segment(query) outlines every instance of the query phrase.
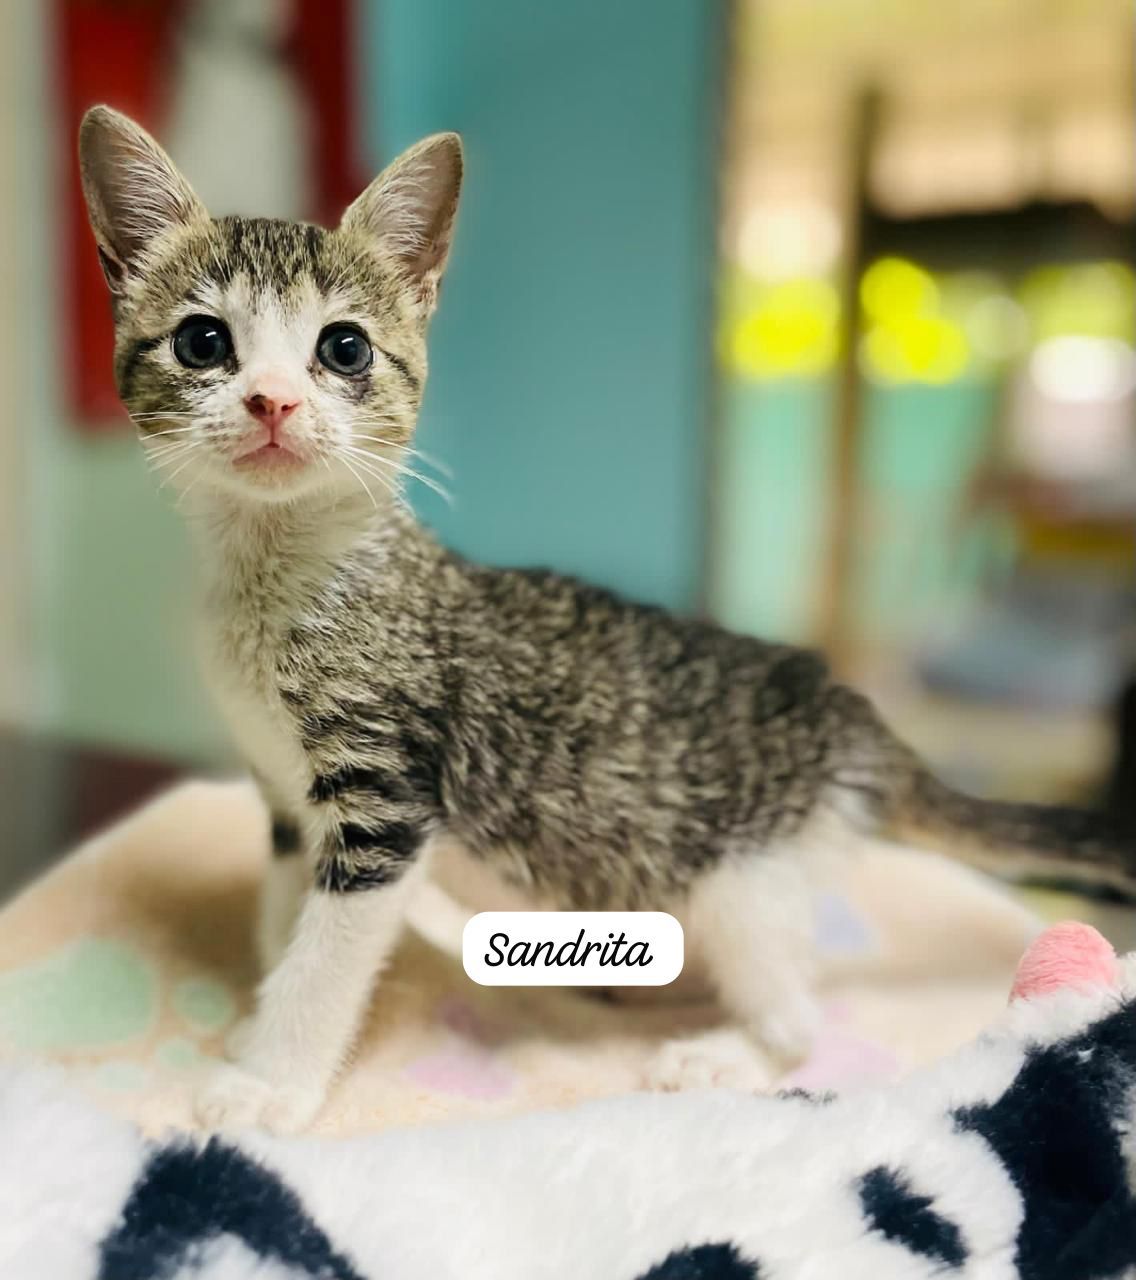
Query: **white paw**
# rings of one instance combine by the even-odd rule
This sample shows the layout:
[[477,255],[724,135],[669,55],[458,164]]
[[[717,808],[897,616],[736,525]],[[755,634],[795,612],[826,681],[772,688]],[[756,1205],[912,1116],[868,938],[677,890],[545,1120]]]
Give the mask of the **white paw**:
[[765,1015],[752,1026],[752,1035],[785,1067],[797,1066],[808,1058],[818,1033],[821,1022],[820,1010],[810,1001],[802,1001]]
[[666,1091],[711,1087],[729,1088],[749,1092],[765,1092],[773,1083],[775,1074],[753,1039],[740,1029],[724,1028],[696,1036],[667,1042],[651,1059],[644,1070],[642,1081],[644,1088]]
[[199,1123],[209,1130],[226,1130],[260,1128],[279,1134],[295,1133],[307,1127],[319,1112],[324,1100],[323,1091],[312,1087],[273,1084],[237,1066],[224,1066],[213,1075],[197,1098],[195,1110]]

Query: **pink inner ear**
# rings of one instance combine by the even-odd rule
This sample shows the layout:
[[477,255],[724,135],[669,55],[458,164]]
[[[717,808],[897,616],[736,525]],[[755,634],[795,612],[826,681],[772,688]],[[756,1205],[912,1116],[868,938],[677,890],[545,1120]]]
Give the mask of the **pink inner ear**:
[[1011,1001],[1045,994],[1064,987],[1085,988],[1113,988],[1119,985],[1119,968],[1113,948],[1094,927],[1082,923],[1069,921],[1056,924],[1043,932],[1030,946],[1020,961],[1010,996]]

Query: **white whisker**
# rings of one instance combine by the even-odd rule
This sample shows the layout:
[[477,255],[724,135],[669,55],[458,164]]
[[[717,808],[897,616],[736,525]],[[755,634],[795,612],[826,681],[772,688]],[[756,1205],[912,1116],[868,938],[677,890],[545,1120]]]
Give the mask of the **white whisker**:
[[162,483],[162,487],[172,483],[175,478],[194,460],[192,456],[183,459],[180,464]]
[[142,437],[143,446],[147,446],[150,442],[159,438],[176,434],[184,434],[195,430],[195,425],[176,427],[161,431],[151,432],[146,432]]
[[454,477],[454,472],[448,465],[427,452],[417,448],[408,449],[410,455],[418,458],[428,465],[433,467],[451,481]]
[[339,459],[355,477],[360,483],[366,492],[374,508],[378,511],[378,503],[366,482],[358,471],[354,468],[349,460],[341,455],[337,455]]
[[349,437],[354,440],[375,443],[393,448],[403,455],[421,460],[425,464],[433,467],[448,478],[453,478],[452,469],[447,465],[428,453],[415,447],[378,437],[352,432]]
[[373,467],[370,460],[355,455],[353,465],[367,475],[378,481],[395,502],[404,504],[404,497],[398,485],[392,482],[390,478]]
[[159,475],[188,456],[188,452],[184,452],[163,459],[157,463],[153,464],[149,468],[153,474]]
[[176,442],[144,456],[146,463],[152,470],[162,470],[173,462],[191,453],[204,442],[198,440]]
[[198,441],[182,441],[167,444],[155,449],[146,451],[146,461],[154,461],[160,458],[195,447]]
[[448,479],[454,479],[453,471],[449,466],[425,451],[409,445],[381,437],[351,432],[350,437],[355,440],[367,441],[394,448],[411,457],[417,458],[427,465],[433,467]]
[[412,477],[436,493],[447,502],[453,504],[452,496],[446,488],[432,478],[404,464],[396,462],[352,445],[344,445],[343,448],[351,452],[355,456],[365,457],[370,461],[387,467],[399,475]]
[[363,459],[356,456],[354,460],[354,466],[358,467],[363,473],[369,475],[378,481],[388,493],[397,498],[399,495],[397,487],[391,483],[389,479]]
[[181,509],[181,508],[187,496],[204,475],[204,471],[200,471],[191,481],[181,493],[175,504],[176,509]]

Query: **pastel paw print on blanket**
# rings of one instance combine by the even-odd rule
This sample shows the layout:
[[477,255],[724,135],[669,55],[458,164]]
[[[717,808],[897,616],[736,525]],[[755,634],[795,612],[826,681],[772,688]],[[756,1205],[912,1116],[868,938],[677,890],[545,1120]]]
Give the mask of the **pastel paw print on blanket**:
[[216,1035],[222,1033],[236,1018],[236,1004],[232,995],[222,983],[208,977],[191,977],[176,983],[172,993],[172,1003],[179,1017],[193,1030],[204,1035]]
[[114,938],[84,937],[64,945],[42,959],[0,975],[0,1051],[77,1060],[87,1081],[102,1091],[128,1092],[148,1087],[156,1073],[163,1075],[198,1070],[211,1056],[204,1042],[217,1038],[236,1017],[236,1000],[223,983],[204,975],[186,977],[166,986],[159,968],[134,946]]
[[475,1009],[461,1001],[448,999],[440,1003],[436,1012],[436,1020],[444,1030],[445,1043],[439,1050],[408,1063],[404,1073],[408,1079],[435,1092],[476,1101],[495,1101],[509,1096],[516,1088],[517,1076],[501,1059],[496,1049],[505,1037],[505,1030],[480,1016]]
[[159,979],[156,970],[133,947],[111,939],[84,938],[64,946],[42,960],[0,975],[0,1038],[12,1050],[43,1053],[64,1050],[97,1049],[123,1045],[146,1034],[155,1022],[158,1006]]

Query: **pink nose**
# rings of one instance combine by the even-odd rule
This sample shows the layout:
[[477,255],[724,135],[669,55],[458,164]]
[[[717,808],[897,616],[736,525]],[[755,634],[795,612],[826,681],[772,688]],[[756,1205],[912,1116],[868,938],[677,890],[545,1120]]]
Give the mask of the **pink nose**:
[[281,425],[286,418],[299,406],[300,397],[294,393],[275,394],[255,393],[244,400],[245,407],[252,416],[273,430]]

